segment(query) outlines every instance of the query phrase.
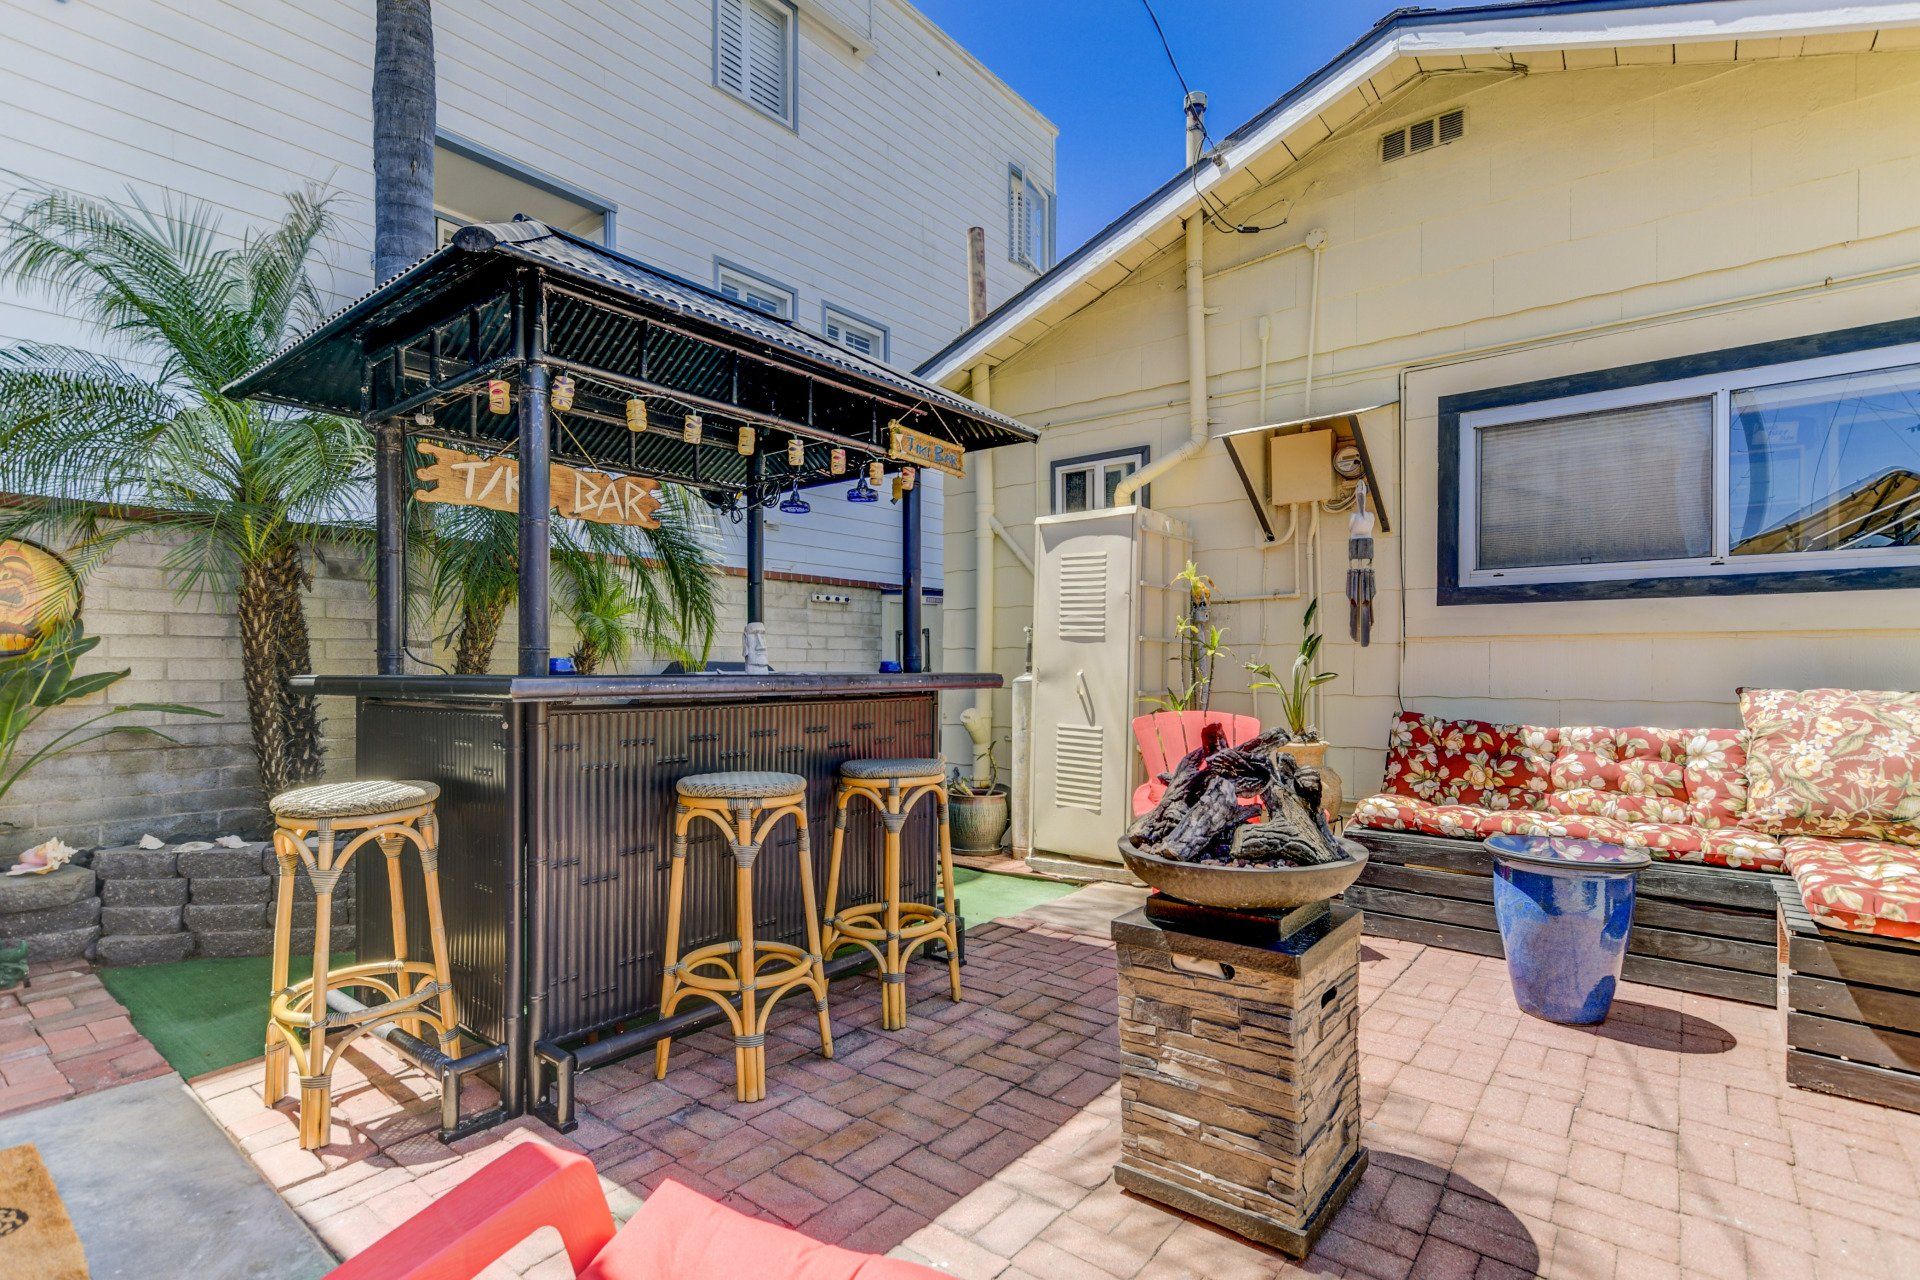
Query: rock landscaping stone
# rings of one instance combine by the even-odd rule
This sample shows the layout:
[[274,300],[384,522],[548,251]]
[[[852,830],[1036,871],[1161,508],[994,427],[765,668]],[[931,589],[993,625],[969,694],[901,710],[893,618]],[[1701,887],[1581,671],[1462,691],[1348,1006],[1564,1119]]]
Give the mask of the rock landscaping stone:
[[189,881],[177,878],[154,880],[110,880],[101,883],[100,894],[104,907],[168,906],[177,908],[186,904],[189,894]]
[[195,937],[190,933],[178,932],[172,934],[145,936],[101,936],[94,947],[96,963],[109,966],[149,965],[185,960],[194,953]]
[[29,960],[35,962],[84,958],[88,956],[101,931],[97,924],[84,927],[39,934],[26,938]]
[[0,914],[12,914],[50,909],[69,905],[93,895],[95,878],[92,870],[68,864],[41,875],[0,876]]
[[66,905],[45,910],[20,912],[0,917],[0,938],[9,941],[30,940],[39,935],[63,932],[92,926],[98,922],[101,912],[100,899],[90,897]]
[[178,856],[170,849],[146,850],[133,845],[97,850],[93,860],[94,870],[102,880],[121,879],[161,879],[174,877],[177,873]]
[[180,875],[193,879],[243,877],[257,874],[260,855],[255,845],[238,849],[216,848],[182,853],[178,855],[178,870]]
[[[195,935],[199,955],[225,957],[266,955],[272,952],[273,930],[265,929],[205,932]],[[357,941],[355,929],[335,927],[330,933],[330,952],[336,957],[353,950]],[[292,934],[291,955],[311,957],[313,946],[313,930],[296,928]]]
[[265,904],[198,904],[190,901],[184,909],[184,925],[194,933],[219,933],[260,929],[266,927],[270,921]]
[[100,914],[100,925],[107,936],[147,936],[180,933],[182,924],[182,907],[163,906],[105,906]]
[[265,904],[272,900],[274,885],[272,878],[264,876],[243,876],[239,877],[198,878],[191,881],[191,901],[196,904],[218,905],[227,904]]

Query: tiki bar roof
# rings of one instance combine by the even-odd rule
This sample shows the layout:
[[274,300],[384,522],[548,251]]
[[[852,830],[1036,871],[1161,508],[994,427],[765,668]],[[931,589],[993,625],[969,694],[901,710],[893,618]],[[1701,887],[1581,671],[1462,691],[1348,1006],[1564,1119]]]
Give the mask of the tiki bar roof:
[[[534,220],[462,227],[451,243],[381,285],[226,388],[226,394],[374,420],[405,416],[411,435],[446,440],[483,453],[512,449],[519,417],[490,410],[485,386],[537,360],[574,379],[574,407],[555,411],[551,455],[557,461],[735,491],[749,485],[748,460],[733,448],[740,426],[756,429],[765,485],[846,483],[828,468],[831,449],[845,447],[849,474],[871,458],[887,459],[892,423],[971,451],[1033,441],[1037,433],[1014,420],[672,274]],[[788,472],[785,445],[795,435],[805,444],[804,466]],[[685,444],[682,428],[690,413],[702,417],[701,444]],[[628,401],[644,401],[643,429],[630,429]]]

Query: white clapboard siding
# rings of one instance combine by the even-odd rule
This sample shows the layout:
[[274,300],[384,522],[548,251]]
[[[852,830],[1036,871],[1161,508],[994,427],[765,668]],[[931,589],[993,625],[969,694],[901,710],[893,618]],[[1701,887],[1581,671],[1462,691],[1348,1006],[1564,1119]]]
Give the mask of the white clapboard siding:
[[[820,331],[826,304],[888,326],[891,362],[910,368],[966,323],[965,228],[988,228],[988,297],[998,302],[1034,278],[1007,254],[1007,166],[1019,165],[1040,185],[1053,187],[1054,128],[908,4],[858,0],[802,0],[797,9],[798,73],[784,87],[791,125],[715,85],[715,0],[649,0],[623,5],[563,0],[534,9],[506,0],[466,0],[435,6],[441,128],[614,205],[617,248],[707,284],[720,257],[795,289],[799,323]],[[113,4],[15,5],[0,32],[0,170],[21,180],[115,198],[169,189],[218,207],[235,230],[276,213],[283,192],[319,182],[337,193],[338,224],[321,277],[331,308],[370,286],[373,0],[118,0]],[[775,516],[768,540],[769,568],[856,580],[898,581],[898,508],[846,505],[841,485],[813,493],[808,517]],[[0,337],[97,342],[37,293],[0,292]],[[928,477],[925,546],[928,585],[941,583],[941,489]],[[737,564],[738,537],[728,528],[721,539]],[[737,0],[751,33],[755,0]],[[834,28],[857,36],[862,57]]]

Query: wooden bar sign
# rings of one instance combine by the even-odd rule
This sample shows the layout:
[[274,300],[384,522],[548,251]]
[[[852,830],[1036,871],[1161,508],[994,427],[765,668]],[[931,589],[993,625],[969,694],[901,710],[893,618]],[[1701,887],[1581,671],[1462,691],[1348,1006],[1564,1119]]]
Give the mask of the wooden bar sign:
[[[433,462],[416,470],[416,479],[424,485],[414,490],[420,501],[475,506],[506,512],[518,511],[520,478],[517,458],[478,455],[420,439],[415,446]],[[659,528],[656,513],[661,504],[656,480],[616,475],[551,464],[550,483],[553,508],[560,516],[609,524]]]
[[961,446],[931,436],[915,432],[895,422],[890,424],[890,458],[932,468],[957,477],[964,476],[964,450]]

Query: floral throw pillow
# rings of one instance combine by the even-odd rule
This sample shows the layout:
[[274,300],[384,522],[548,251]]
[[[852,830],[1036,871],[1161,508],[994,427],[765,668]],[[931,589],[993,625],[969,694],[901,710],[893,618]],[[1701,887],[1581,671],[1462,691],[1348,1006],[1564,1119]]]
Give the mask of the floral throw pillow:
[[1817,689],[1813,690],[1741,690],[1739,703],[1748,734],[1748,782],[1746,825],[1779,833],[1886,840],[1920,845],[1920,693]]
[[1384,784],[1387,791],[1432,803],[1475,806],[1494,810],[1539,809],[1544,806],[1554,751],[1552,730],[1533,726],[1510,725],[1470,720],[1450,720],[1413,713],[1401,713],[1391,730]]

